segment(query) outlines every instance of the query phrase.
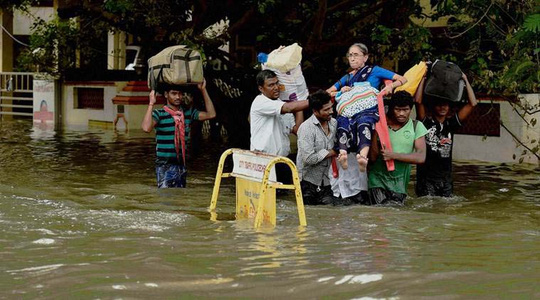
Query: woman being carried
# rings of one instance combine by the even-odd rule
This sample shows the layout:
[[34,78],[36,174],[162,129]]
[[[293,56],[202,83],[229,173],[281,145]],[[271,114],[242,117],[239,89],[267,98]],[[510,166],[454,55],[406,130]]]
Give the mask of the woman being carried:
[[365,65],[368,58],[368,49],[363,43],[356,43],[351,46],[347,54],[350,66],[352,70],[326,91],[338,100],[337,110],[338,114],[338,129],[337,133],[339,146],[339,153],[338,160],[344,169],[347,169],[347,152],[357,152],[356,157],[360,167],[360,171],[364,172],[368,163],[367,155],[371,141],[371,133],[374,129],[374,125],[379,119],[376,95],[378,91],[377,89],[384,80],[393,80],[392,84],[388,85],[382,90],[392,94],[393,89],[406,83],[406,78],[393,72],[377,66]]

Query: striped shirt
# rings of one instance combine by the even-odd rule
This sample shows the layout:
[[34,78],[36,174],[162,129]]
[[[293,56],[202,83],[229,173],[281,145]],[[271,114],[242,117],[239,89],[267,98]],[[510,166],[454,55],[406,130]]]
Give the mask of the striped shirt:
[[[178,164],[183,165],[183,163],[178,160],[174,142],[175,132],[175,125],[174,118],[162,108],[158,109],[154,109],[151,116],[156,123],[155,129],[156,135],[156,163],[161,164]],[[186,148],[190,137],[191,122],[199,119],[199,111],[193,108],[187,110],[184,110],[185,128],[185,134]],[[181,152],[179,157],[182,157]]]
[[330,185],[330,181],[328,171],[331,162],[331,158],[326,157],[334,145],[334,140],[337,129],[337,121],[332,118],[329,122],[329,135],[325,133],[320,122],[315,115],[313,115],[301,124],[298,130],[298,143],[297,166],[300,179],[311,183],[318,186],[326,186]]

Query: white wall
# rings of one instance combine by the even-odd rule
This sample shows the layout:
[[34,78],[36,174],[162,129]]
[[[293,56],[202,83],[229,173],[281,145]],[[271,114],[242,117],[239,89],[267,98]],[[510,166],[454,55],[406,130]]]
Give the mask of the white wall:
[[34,18],[40,18],[46,21],[53,19],[55,12],[53,7],[30,7],[29,9],[31,17],[27,14],[20,11],[15,11],[13,20],[13,31],[14,35],[30,35],[31,31],[31,27],[34,22]]
[[[453,153],[453,158],[459,160],[476,160],[490,162],[518,163],[523,156],[523,162],[537,164],[540,162],[533,154],[521,155],[525,148],[517,144],[511,134],[505,129],[501,127],[500,132],[500,137],[487,137],[468,135],[455,135],[455,141]],[[535,126],[529,125],[523,120],[508,102],[498,102],[500,106],[501,119],[503,123],[510,131],[530,148],[537,144],[540,137],[540,124],[536,124]],[[536,106],[538,111],[540,103],[540,94],[525,94],[522,101]],[[534,117],[540,123],[540,111],[532,115],[525,114],[524,118],[529,124]],[[522,110],[516,109],[522,114]],[[537,143],[530,143],[535,140]]]
[[[108,122],[112,123],[115,117],[112,100],[118,93],[117,85],[114,82],[105,84],[94,84],[90,82],[86,83],[65,83],[62,88],[62,124],[65,126],[73,126],[71,125],[87,127],[90,121]],[[75,101],[75,89],[79,87],[88,88],[104,88],[104,109],[77,109]]]

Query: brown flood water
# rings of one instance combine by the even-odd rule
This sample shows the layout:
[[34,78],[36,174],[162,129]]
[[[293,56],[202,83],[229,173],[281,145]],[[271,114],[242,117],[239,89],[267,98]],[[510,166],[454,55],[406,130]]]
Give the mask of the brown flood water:
[[218,205],[218,222],[209,221],[208,209],[219,155],[225,149],[222,143],[203,141],[201,153],[192,157],[188,167],[188,189],[156,190],[154,174],[154,144],[152,136],[134,132],[126,133],[100,129],[66,129],[45,135],[33,131],[31,121],[0,121],[0,298],[13,299],[58,298],[113,299],[230,298],[358,299],[477,298],[538,298],[540,294],[540,221],[540,170],[538,166],[457,162],[455,168],[455,188],[458,196],[450,199],[409,197],[405,207],[306,207],[308,226],[300,229],[292,196],[278,199],[278,225],[274,230],[255,231],[248,225],[234,221],[234,182],[225,180]]

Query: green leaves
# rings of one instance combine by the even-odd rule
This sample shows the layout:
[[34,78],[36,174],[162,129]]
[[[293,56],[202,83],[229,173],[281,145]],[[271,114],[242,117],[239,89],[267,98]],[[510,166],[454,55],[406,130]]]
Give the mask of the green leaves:
[[133,10],[134,9],[134,5],[133,1],[125,0],[106,0],[103,5],[104,9],[109,12],[117,14],[125,14],[125,13]]
[[529,31],[534,33],[538,33],[540,30],[540,14],[534,14],[527,16],[526,19],[525,18],[523,25],[524,30]]

